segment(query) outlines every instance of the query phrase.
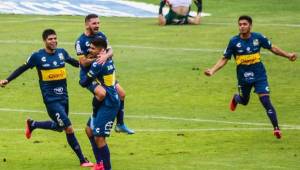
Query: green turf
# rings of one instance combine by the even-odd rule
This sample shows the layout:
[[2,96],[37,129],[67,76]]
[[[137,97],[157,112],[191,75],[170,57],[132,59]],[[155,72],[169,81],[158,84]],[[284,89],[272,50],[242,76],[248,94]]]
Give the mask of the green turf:
[[[299,51],[300,0],[283,1],[279,0],[229,0],[211,0],[204,3],[204,11],[212,14],[212,16],[203,18],[203,24],[199,26],[177,26],[161,27],[157,26],[157,19],[113,18],[101,17],[101,30],[107,35],[114,50],[118,79],[126,91],[126,123],[138,132],[131,136],[114,133],[108,140],[111,151],[113,170],[204,170],[276,169],[296,170],[300,168],[299,130],[293,130],[283,127],[283,140],[278,140],[272,136],[272,130],[266,115],[255,94],[253,94],[248,107],[238,107],[236,112],[230,112],[228,108],[229,99],[236,90],[235,65],[232,61],[212,78],[203,76],[203,70],[211,66],[219,59],[231,36],[237,33],[236,18],[242,14],[252,15],[254,20],[253,31],[262,32],[275,44],[289,51]],[[64,134],[39,130],[34,132],[31,140],[26,140],[23,134],[24,120],[28,117],[39,120],[49,119],[46,113],[16,112],[0,111],[0,169],[19,170],[55,169],[73,170],[80,169],[76,158],[67,144]],[[43,29],[51,27],[57,30],[60,46],[67,49],[71,55],[75,57],[74,41],[83,30],[83,17],[75,16],[50,16],[0,15],[0,79],[4,78],[17,67],[23,63],[32,52],[42,47],[41,34]],[[263,59],[268,73],[272,100],[277,111],[280,123],[286,125],[300,125],[299,114],[299,101],[300,95],[299,80],[300,65],[298,61],[292,63],[263,50]],[[0,90],[0,108],[40,110],[45,111],[41,98],[36,70],[29,70],[5,88]],[[68,66],[68,83],[71,112],[91,112],[91,95],[78,85],[78,70]],[[83,131],[88,115],[71,114],[70,117],[76,129],[76,134],[87,157],[94,161],[89,143]],[[246,125],[227,122],[242,122],[263,123],[267,125]],[[216,132],[214,129],[228,129]],[[15,129],[15,131],[5,131],[5,129]],[[146,0],[155,4],[155,0]],[[181,120],[173,118],[186,118]]]

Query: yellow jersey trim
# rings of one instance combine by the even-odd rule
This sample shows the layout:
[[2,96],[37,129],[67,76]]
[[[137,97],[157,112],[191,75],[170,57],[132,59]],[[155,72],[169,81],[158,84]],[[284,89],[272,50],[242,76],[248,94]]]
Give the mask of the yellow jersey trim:
[[113,74],[103,76],[104,81],[104,85],[108,86],[112,86],[115,85],[116,80],[115,76],[115,72],[111,73]]
[[67,75],[65,67],[61,68],[46,70],[40,70],[41,72],[41,76],[43,81],[50,81],[61,80],[66,79]]
[[242,64],[240,65],[249,65],[257,63],[261,61],[260,58],[260,53],[253,53],[255,54],[243,55],[237,55],[236,58],[236,64],[238,65]]

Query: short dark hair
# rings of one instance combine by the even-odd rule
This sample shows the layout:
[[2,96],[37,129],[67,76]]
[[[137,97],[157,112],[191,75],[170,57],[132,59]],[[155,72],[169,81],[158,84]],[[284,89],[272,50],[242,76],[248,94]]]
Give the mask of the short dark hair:
[[98,15],[96,14],[88,14],[85,18],[85,22],[87,22],[91,19],[94,18],[98,18]]
[[90,44],[92,44],[96,47],[99,48],[100,47],[106,49],[107,49],[107,43],[105,39],[104,41],[104,39],[100,37],[97,37],[93,39],[90,41]]
[[247,20],[251,26],[252,24],[252,18],[250,16],[246,15],[243,15],[239,17],[238,21],[243,20]]
[[44,40],[46,40],[47,39],[49,35],[56,35],[56,34],[55,30],[51,29],[45,29],[42,34],[43,41]]

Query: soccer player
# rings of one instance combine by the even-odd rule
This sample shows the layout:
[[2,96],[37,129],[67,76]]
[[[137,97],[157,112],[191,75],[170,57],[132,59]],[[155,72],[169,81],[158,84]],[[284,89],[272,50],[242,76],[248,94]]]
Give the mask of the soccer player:
[[[99,17],[95,14],[90,14],[85,17],[85,31],[76,41],[75,47],[77,55],[79,56],[80,68],[80,79],[86,75],[91,65],[91,63],[95,61],[95,58],[91,57],[89,53],[89,48],[91,39],[98,37],[102,38],[108,42],[107,37],[103,33],[99,31],[99,23],[100,25]],[[124,122],[124,111],[125,91],[117,81],[116,87],[121,101],[121,104],[117,116],[117,124],[115,128],[115,132],[123,132],[129,134],[134,134],[134,131],[128,128],[127,127]],[[85,87],[95,95],[95,98],[93,104],[96,111],[101,102],[104,98],[106,94],[105,88],[103,88],[100,84],[93,80],[89,85]],[[97,61],[100,65],[104,63],[113,56],[113,50],[109,46],[105,53],[99,54]]]
[[[194,2],[196,5],[198,10],[197,11],[197,16],[193,17],[189,15],[191,7],[192,1],[192,0],[161,0],[159,10],[159,18],[158,16],[159,21],[159,25],[163,26],[166,25],[175,25],[190,24],[199,25],[201,21],[202,4],[202,0],[194,0]],[[163,13],[163,7],[167,4],[170,8],[168,14],[164,16]]]
[[[104,64],[100,64],[95,61],[92,63],[91,67],[86,76],[82,77],[80,83],[83,87],[87,87],[91,82],[95,81],[99,81],[106,92],[106,95],[101,104],[100,107],[98,107],[96,112],[94,112],[89,121],[90,125],[89,133],[89,139],[92,140],[92,147],[97,163],[93,169],[96,170],[111,170],[110,155],[108,146],[106,142],[105,138],[109,136],[115,118],[119,109],[120,102],[118,93],[116,89],[115,74],[115,67],[112,59],[108,59]],[[99,37],[96,37],[90,41],[90,49],[89,54],[95,57],[103,57],[100,55],[98,54],[105,53],[107,46],[107,41]]]
[[261,103],[265,109],[268,116],[274,128],[273,134],[279,139],[281,137],[281,132],[278,123],[277,119],[276,112],[270,100],[270,94],[269,87],[267,79],[266,71],[262,62],[260,52],[261,47],[267,49],[276,55],[284,57],[291,61],[295,61],[297,59],[297,55],[294,53],[289,53],[272,44],[266,37],[259,33],[251,32],[252,24],[252,18],[249,16],[240,16],[238,20],[239,30],[240,34],[231,38],[222,58],[218,60],[218,62],[211,68],[204,71],[205,75],[210,76],[214,75],[221,68],[231,59],[232,55],[234,56],[237,66],[237,75],[239,91],[239,94],[234,94],[230,104],[231,111],[235,110],[238,104],[247,105],[250,98],[250,93],[253,86],[256,94],[257,93]]
[[44,42],[45,48],[41,49],[34,53],[28,58],[27,62],[14,71],[8,78],[4,80],[0,80],[0,86],[4,87],[10,82],[19,76],[24,72],[29,69],[35,67],[38,73],[40,87],[43,99],[45,105],[49,116],[52,120],[44,121],[35,121],[31,119],[26,119],[26,129],[25,134],[27,139],[30,139],[32,132],[36,129],[43,129],[57,131],[61,132],[64,130],[66,134],[67,141],[70,146],[76,154],[80,161],[80,166],[85,167],[90,167],[94,165],[86,159],[82,153],[81,148],[75,136],[73,128],[70,120],[68,117],[69,107],[67,87],[66,77],[67,75],[65,67],[65,62],[75,67],[79,67],[78,61],[70,57],[66,50],[62,48],[57,48],[57,37],[55,31],[52,29],[47,29],[43,31],[42,36]]

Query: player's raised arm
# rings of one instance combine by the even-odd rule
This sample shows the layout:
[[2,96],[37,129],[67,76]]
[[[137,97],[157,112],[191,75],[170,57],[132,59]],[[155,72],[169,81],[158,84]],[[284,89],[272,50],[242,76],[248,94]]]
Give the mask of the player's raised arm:
[[222,58],[218,60],[216,64],[211,68],[205,70],[204,73],[206,76],[211,76],[213,75],[225,65],[226,65],[229,59],[225,57],[222,57]]
[[285,51],[278,47],[274,45],[272,45],[272,48],[270,50],[271,52],[279,56],[281,56],[287,58],[291,61],[295,61],[297,58],[297,54],[293,52],[291,53]]

